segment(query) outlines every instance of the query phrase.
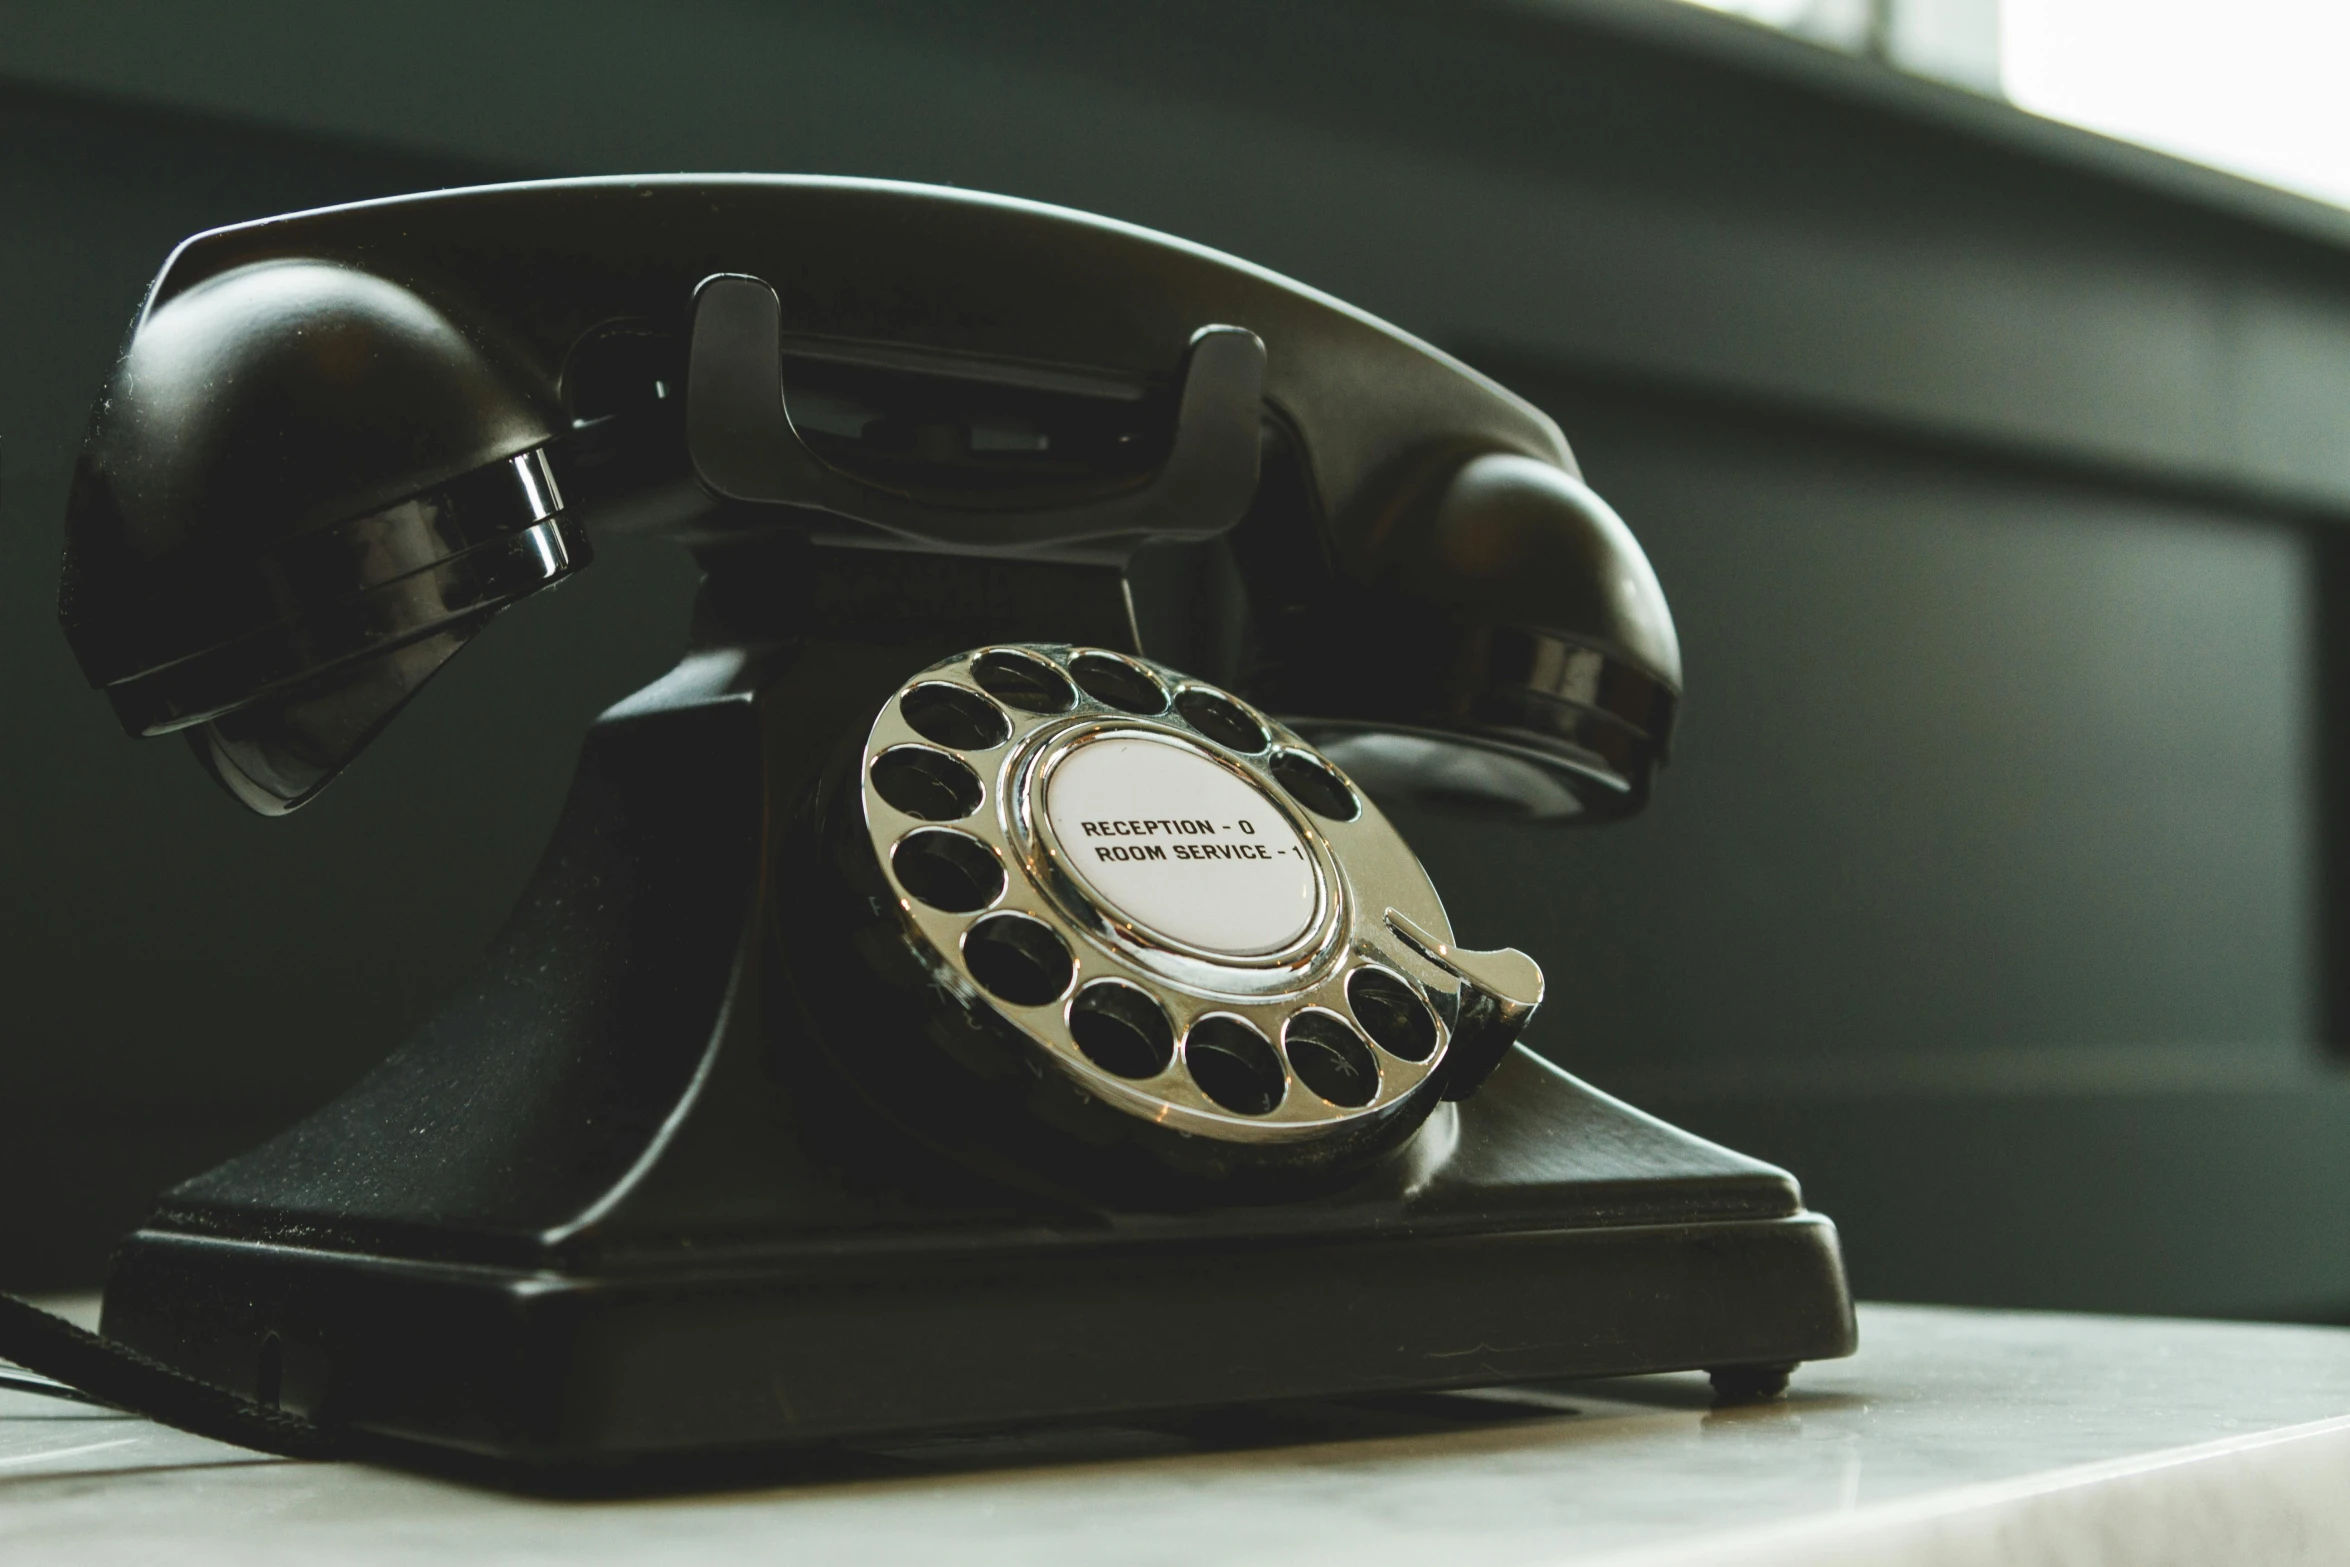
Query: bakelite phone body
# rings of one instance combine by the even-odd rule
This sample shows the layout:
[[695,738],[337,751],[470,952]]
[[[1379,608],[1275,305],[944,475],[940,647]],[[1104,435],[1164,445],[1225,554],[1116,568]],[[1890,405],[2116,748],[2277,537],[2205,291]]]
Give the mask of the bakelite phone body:
[[[1433,886],[1375,801],[1402,796],[1525,818],[1530,832],[1637,811],[1665,757],[1681,675],[1666,601],[1631,534],[1588,489],[1549,418],[1382,322],[1257,268],[1147,231],[1034,204],[878,181],[678,177],[489,187],[308,213],[198,235],[166,262],[93,419],[72,501],[60,613],[80,660],[134,734],[181,734],[233,796],[270,814],[307,802],[492,614],[587,563],[590,527],[666,533],[695,551],[706,573],[684,661],[596,723],[541,870],[471,985],[374,1073],[305,1123],[169,1194],[117,1254],[105,1332],[206,1382],[388,1442],[540,1472],[1011,1421],[1699,1367],[1758,1382],[1854,1343],[1835,1235],[1783,1173],[1673,1129],[1581,1084],[1516,1043],[1545,987],[1528,956],[1460,948]],[[1571,1037],[1574,954],[1551,962]]]

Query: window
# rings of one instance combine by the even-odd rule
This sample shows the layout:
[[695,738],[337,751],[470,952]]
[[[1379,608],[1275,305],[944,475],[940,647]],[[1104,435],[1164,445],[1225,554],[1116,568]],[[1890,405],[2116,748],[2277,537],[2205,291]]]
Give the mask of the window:
[[2339,85],[2342,62],[2350,57],[2350,6],[2339,0],[1692,0],[1699,4],[1911,72],[2006,97],[2025,110],[2338,204],[2350,205],[2350,94]]

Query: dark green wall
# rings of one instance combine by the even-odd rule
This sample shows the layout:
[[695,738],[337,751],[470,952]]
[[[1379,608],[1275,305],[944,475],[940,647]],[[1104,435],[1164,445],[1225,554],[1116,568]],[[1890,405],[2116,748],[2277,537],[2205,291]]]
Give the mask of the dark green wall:
[[1681,750],[1650,817],[1606,834],[1411,823],[1468,934],[1535,949],[1558,985],[1538,1040],[1603,1085],[1793,1168],[1846,1225],[1858,1288],[1881,1295],[2192,1311],[2350,1312],[2350,1107],[2324,1050],[2321,732],[2326,620],[2315,545],[2350,508],[2350,221],[1668,4],[799,5],[729,0],[357,9],[94,0],[0,17],[0,654],[12,676],[15,764],[0,774],[0,982],[10,995],[0,1085],[24,1130],[0,1145],[0,1246],[0,1274],[23,1284],[86,1277],[156,1183],[250,1139],[365,1069],[451,984],[529,870],[585,716],[663,665],[692,587],[682,556],[614,540],[580,581],[500,622],[315,809],[263,823],[217,798],[173,745],[124,742],[58,642],[48,602],[62,494],[80,418],[145,278],[186,231],[291,207],[488,176],[683,168],[820,170],[952,181],[1095,208],[1223,246],[1346,296],[1470,357],[1558,412],[1593,478],[1648,540],[1682,622],[1692,683]]
[[2162,1311],[2333,1314],[2345,1300],[2345,1260],[2330,1238],[2350,1231],[2350,1093],[2319,1047],[2311,542],[2305,531],[2246,512],[1957,448],[1529,370],[1516,376],[1574,431],[1594,483],[1639,523],[1682,622],[1692,695],[1675,766],[1647,816],[1613,832],[1539,839],[1416,819],[1411,830],[1446,887],[1474,886],[1475,938],[1540,929],[1569,1011],[1547,1019],[1546,1045],[1601,1086],[1730,1144],[1787,1164],[1844,1227],[1858,1288],[1918,1298]]

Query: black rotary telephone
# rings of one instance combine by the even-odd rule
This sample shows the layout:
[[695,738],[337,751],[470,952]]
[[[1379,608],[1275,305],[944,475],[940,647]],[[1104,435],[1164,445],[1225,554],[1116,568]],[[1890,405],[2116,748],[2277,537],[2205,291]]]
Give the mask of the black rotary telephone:
[[365,1081],[274,1141],[173,1190],[116,1255],[100,1340],[16,1324],[4,1346],[108,1396],[259,1445],[543,1473],[1023,1420],[1692,1367],[1751,1393],[1854,1342],[1835,1235],[1782,1173],[1675,1130],[1582,1085],[1516,1044],[1546,985],[1525,954],[1460,947],[1428,876],[1374,801],[1405,796],[1557,824],[1638,811],[1664,758],[1681,680],[1672,620],[1637,542],[1585,485],[1552,421],[1486,379],[1358,311],[1228,257],[1124,225],[1011,200],[871,181],[746,177],[570,181],[469,190],[313,212],[198,235],[166,262],[94,415],[71,501],[60,615],[83,666],[134,735],[180,734],[229,793],[265,814],[301,807],[495,613],[587,564],[590,527],[661,532],[692,548],[706,573],[685,660],[596,723],[539,875],[471,985]]

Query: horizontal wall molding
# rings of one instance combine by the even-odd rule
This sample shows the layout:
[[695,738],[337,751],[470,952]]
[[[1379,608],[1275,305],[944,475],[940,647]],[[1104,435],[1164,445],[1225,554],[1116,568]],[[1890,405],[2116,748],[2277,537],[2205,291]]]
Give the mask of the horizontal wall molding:
[[2255,526],[2350,526],[2350,495],[2286,487],[2261,474],[2226,474],[2145,463],[2007,433],[1986,433],[1924,421],[1878,407],[1810,400],[1630,365],[1530,354],[1513,344],[1447,343],[1441,347],[1551,412],[1574,434],[1580,431],[1576,413],[1602,404],[1639,415],[1663,426],[1685,425],[1698,440],[1731,428],[1750,436],[1865,447],[1885,455],[2038,481],[2072,490],[2200,508]]
[[2313,1072],[2303,1082],[2225,1091],[2211,1087],[2049,1094],[2023,1089],[2003,1099],[1929,1092],[1785,1099],[1642,1092],[1634,1102],[1680,1125],[1801,1173],[1807,1201],[1843,1227],[1855,1293],[1882,1298],[1993,1306],[2333,1321],[2350,1320],[2350,1253],[2335,1241],[2350,1225],[2350,1077]]

